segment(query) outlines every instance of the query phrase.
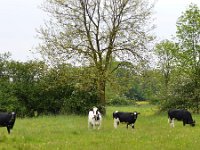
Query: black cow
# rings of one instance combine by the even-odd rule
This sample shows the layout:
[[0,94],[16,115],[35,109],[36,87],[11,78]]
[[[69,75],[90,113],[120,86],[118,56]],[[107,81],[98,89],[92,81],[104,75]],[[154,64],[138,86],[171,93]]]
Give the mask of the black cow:
[[0,112],[0,127],[7,127],[7,130],[10,135],[10,131],[13,127],[15,122],[16,117],[16,113],[14,112],[10,113],[4,112]]
[[133,126],[131,127],[134,128],[134,124],[137,118],[138,114],[141,114],[137,112],[121,112],[115,111],[113,114],[114,123],[114,127],[117,128],[117,126],[118,126],[120,122],[125,123],[127,124],[127,128],[128,130],[128,125],[129,125]]
[[173,128],[174,126],[174,119],[178,120],[179,121],[183,121],[183,125],[185,126],[186,124],[190,124],[191,126],[195,126],[195,122],[192,118],[192,116],[190,112],[184,109],[170,109],[168,112],[168,121]]

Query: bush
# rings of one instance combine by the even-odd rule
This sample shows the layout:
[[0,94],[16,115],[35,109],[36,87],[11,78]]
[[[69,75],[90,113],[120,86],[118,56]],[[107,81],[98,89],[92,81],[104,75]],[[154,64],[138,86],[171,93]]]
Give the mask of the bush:
[[[195,87],[193,81],[188,80],[184,80],[184,83],[183,81],[178,85],[174,85],[173,90],[171,90],[169,95],[167,96],[165,101],[161,102],[161,110],[166,110],[171,108],[184,109],[190,109],[197,112],[199,111],[199,98],[197,94],[198,93],[199,93],[198,88]],[[196,90],[197,92],[195,92]]]
[[13,96],[9,97],[5,96],[7,97],[5,97],[1,95],[0,100],[0,107],[1,105],[0,111],[4,111],[8,112],[15,111],[18,109],[18,102],[16,98],[17,97],[11,97]]
[[122,105],[131,105],[135,104],[135,101],[133,100],[129,100],[124,97],[116,97],[116,98],[109,100],[107,104],[110,105],[115,105],[113,106]]
[[98,103],[97,95],[94,91],[90,92],[82,91],[74,91],[71,96],[72,97],[67,98],[62,101],[64,101],[63,106],[61,109],[61,113],[66,114],[64,113],[71,114],[87,114],[89,110],[90,109],[94,106],[100,107]]

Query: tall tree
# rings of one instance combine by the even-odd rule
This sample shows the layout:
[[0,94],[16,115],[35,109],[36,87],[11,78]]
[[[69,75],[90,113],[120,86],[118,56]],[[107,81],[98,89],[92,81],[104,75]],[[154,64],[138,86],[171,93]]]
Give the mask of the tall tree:
[[173,69],[175,66],[175,61],[176,57],[175,56],[176,52],[178,49],[178,45],[175,43],[171,41],[167,40],[164,40],[157,44],[156,44],[155,48],[155,52],[158,57],[159,60],[158,65],[161,71],[163,77],[164,83],[164,93],[165,97],[163,98],[166,98],[168,93],[168,89],[171,73]]
[[177,36],[179,40],[180,48],[179,57],[180,63],[182,66],[182,70],[184,74],[184,77],[189,78],[191,81],[189,85],[192,85],[189,87],[190,86],[186,86],[191,89],[193,89],[188,92],[192,94],[192,98],[190,95],[190,98],[195,105],[197,111],[199,112],[200,110],[199,106],[200,106],[200,55],[200,10],[197,5],[193,4],[191,4],[187,10],[180,16],[177,22]]
[[180,45],[182,54],[182,60],[188,62],[186,65],[187,65],[187,68],[192,68],[195,70],[199,68],[200,60],[200,10],[197,5],[193,4],[192,3],[189,7],[178,20],[177,23],[177,36],[179,40]]
[[114,71],[109,70],[110,65],[112,62],[112,58],[116,58],[122,61],[128,60],[136,63],[144,57],[144,52],[148,50],[146,44],[153,39],[149,32],[154,28],[150,25],[153,5],[150,5],[147,0],[74,0],[47,0],[43,6],[44,10],[50,14],[52,18],[46,25],[39,30],[39,36],[43,42],[40,46],[40,53],[53,62],[60,62],[61,60],[71,62],[75,60],[76,64],[82,64],[94,67],[96,77],[99,101],[103,107],[106,102],[105,97],[105,88],[108,75]]

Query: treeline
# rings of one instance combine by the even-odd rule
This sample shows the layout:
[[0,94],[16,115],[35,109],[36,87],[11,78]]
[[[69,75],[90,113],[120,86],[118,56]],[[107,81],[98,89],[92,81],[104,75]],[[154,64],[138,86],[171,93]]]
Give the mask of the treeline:
[[[16,111],[19,116],[32,116],[38,114],[55,114],[66,113],[85,114],[93,105],[98,106],[99,104],[97,96],[96,83],[95,85],[96,80],[95,75],[90,67],[77,67],[67,64],[63,64],[56,66],[50,67],[41,61],[35,61],[21,62],[10,60],[8,54],[0,54],[0,111]],[[158,82],[151,79],[147,73],[142,75],[138,73],[130,63],[125,63],[109,78],[109,82],[106,87],[106,97],[107,105],[121,105],[134,104],[135,100],[146,100],[153,96],[156,91],[155,83]]]
[[[39,115],[54,114],[86,114],[92,106],[100,106],[97,95],[96,80],[96,76],[90,66],[80,67],[73,66],[69,64],[63,64],[56,66],[49,66],[42,61],[35,61],[21,62],[10,60],[8,54],[0,54],[0,111],[16,111],[20,117]],[[132,64],[127,62],[120,66],[109,78],[106,87],[106,99],[107,105],[127,105],[134,104],[136,101],[147,100],[160,106],[161,110],[165,110],[172,107],[181,108],[187,108],[198,112],[200,103],[199,90],[200,92],[200,77],[199,66],[195,72],[191,67],[177,65],[178,61],[171,63],[164,61],[160,57],[160,67],[154,69],[146,66],[148,65],[135,66]],[[157,45],[156,49],[159,51],[161,46],[174,46],[174,44],[168,41],[163,41]],[[174,66],[166,67],[166,63]],[[113,62],[113,68],[117,62]],[[175,55],[178,55],[178,50],[176,46],[177,51]]]
[[55,68],[49,68],[44,62],[36,61],[22,62],[10,61],[7,59],[5,59],[5,55],[0,60],[0,111],[16,111],[19,116],[33,116],[34,113],[41,114],[47,114],[70,113],[85,113],[88,108],[96,104],[96,92],[95,88],[92,83],[95,81],[90,80],[90,82],[85,84],[83,88],[78,84],[85,71],[80,68],[74,68],[69,65],[65,65],[59,66]]

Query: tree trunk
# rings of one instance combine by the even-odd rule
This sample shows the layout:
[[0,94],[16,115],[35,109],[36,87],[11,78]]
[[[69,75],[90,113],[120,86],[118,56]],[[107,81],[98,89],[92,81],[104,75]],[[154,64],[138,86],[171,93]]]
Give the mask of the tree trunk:
[[106,80],[102,72],[100,75],[99,73],[99,76],[97,86],[98,90],[97,88],[98,96],[99,103],[101,108],[100,107],[101,113],[105,115],[106,113],[106,109],[105,108],[106,104],[105,93]]

